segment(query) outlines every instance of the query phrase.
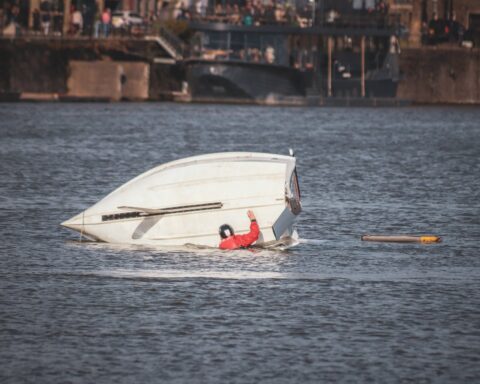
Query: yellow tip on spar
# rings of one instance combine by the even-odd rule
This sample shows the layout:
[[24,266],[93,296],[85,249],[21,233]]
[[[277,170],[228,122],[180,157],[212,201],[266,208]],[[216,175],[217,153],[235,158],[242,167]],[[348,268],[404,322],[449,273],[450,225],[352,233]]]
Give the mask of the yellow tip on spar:
[[425,244],[436,243],[441,242],[441,237],[430,235],[419,236],[397,235],[393,236],[389,235],[365,235],[361,237],[361,241],[385,242],[408,243],[421,243]]
[[441,238],[437,236],[420,236],[420,242],[423,243],[434,243],[441,242]]

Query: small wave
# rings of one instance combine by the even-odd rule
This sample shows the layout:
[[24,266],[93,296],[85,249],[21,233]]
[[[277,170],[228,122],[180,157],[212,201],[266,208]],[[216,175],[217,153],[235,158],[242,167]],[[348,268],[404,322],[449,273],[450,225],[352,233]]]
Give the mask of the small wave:
[[84,273],[83,275],[90,276],[111,278],[141,280],[196,279],[242,280],[257,280],[266,279],[289,280],[299,280],[322,281],[335,280],[373,282],[381,281],[386,282],[421,281],[430,278],[439,278],[437,275],[426,276],[423,274],[411,275],[377,273],[369,274],[344,274],[332,273],[328,274],[316,273],[307,273],[264,271],[232,270],[228,271],[212,270],[160,270],[138,269],[134,270],[118,269],[112,270],[95,271]]
[[178,270],[105,270],[107,271],[90,272],[89,275],[91,275],[118,278],[135,279],[173,279],[196,278],[224,279],[229,280],[267,279],[284,279],[291,278],[289,274],[265,271],[266,272],[246,271],[200,271]]
[[266,279],[279,280],[326,281],[381,282],[388,283],[411,282],[429,284],[441,282],[443,284],[451,284],[455,285],[459,283],[463,284],[467,281],[478,282],[477,274],[461,269],[456,273],[437,271],[433,271],[426,273],[336,273],[333,272],[325,273],[286,272],[266,271],[234,270],[225,271],[219,270],[186,270],[136,269],[132,270],[124,269],[113,269],[111,270],[66,272],[64,271],[49,271],[44,274],[50,275],[63,275],[108,278],[138,280],[214,279],[223,280],[259,280]]
[[233,252],[241,254],[245,254],[245,252],[253,252],[257,253],[262,252],[266,252],[285,251],[298,244],[298,240],[293,240],[289,239],[265,246],[263,245],[255,245],[250,248],[244,249],[238,249],[225,251],[215,247],[206,246],[191,244],[172,246],[158,246],[151,244],[134,244],[112,243],[101,242],[85,239],[79,240],[74,239],[66,241],[67,244],[75,246],[83,246],[90,247],[94,249],[101,248],[114,251],[138,251],[170,253],[178,253],[182,252],[187,253],[206,254],[230,254]]
[[305,239],[301,238],[297,241],[299,241],[299,243],[317,245],[321,245],[326,243],[330,240],[312,239]]

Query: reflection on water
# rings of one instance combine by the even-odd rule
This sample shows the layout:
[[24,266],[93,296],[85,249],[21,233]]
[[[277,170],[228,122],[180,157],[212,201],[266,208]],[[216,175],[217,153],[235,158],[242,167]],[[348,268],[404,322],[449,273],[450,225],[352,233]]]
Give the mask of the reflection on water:
[[[477,382],[480,378],[480,251],[480,161],[480,110],[472,108],[321,109],[155,104],[0,104],[0,237],[0,382],[119,382],[232,382],[313,383],[322,382]],[[286,154],[290,146],[296,150],[304,206],[296,227],[301,237],[298,246],[285,250],[224,251],[189,247],[172,249],[79,241],[79,235],[60,227],[59,223],[85,209],[131,178],[159,164],[187,156],[220,151],[254,151]],[[360,236],[367,233],[392,234],[435,234],[444,238],[441,244],[397,244],[360,242]]]
[[287,274],[272,272],[237,271],[202,271],[180,270],[112,270],[108,271],[99,271],[94,274],[101,276],[118,278],[143,279],[181,279],[198,278],[221,279],[235,280],[258,279],[281,279],[288,278]]

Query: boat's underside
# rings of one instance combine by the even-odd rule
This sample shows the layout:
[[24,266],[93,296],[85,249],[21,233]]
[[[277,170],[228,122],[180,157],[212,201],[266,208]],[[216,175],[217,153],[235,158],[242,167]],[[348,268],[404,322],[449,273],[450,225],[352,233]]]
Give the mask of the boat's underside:
[[187,244],[215,247],[220,243],[219,227],[224,224],[230,224],[237,234],[248,233],[250,224],[247,214],[248,209],[254,211],[261,230],[257,244],[270,243],[292,235],[294,219],[301,209],[300,195],[293,157],[251,153],[222,153],[198,156],[175,161],[155,167],[124,184],[83,212],[61,224],[95,240],[111,243],[163,246],[181,246]]

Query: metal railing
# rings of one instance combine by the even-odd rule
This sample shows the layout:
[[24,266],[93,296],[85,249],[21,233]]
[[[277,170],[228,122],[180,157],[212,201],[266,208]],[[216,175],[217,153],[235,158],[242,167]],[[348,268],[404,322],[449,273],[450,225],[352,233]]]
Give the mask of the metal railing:
[[211,23],[219,23],[250,26],[258,26],[271,25],[306,28],[314,26],[325,26],[339,28],[391,28],[393,19],[384,10],[380,11],[375,10],[369,11],[353,11],[342,13],[332,10],[327,12],[322,9],[313,9],[311,5],[304,7],[297,7],[280,5],[274,6],[264,6],[260,3],[259,7],[254,7],[248,6],[244,7],[230,6],[223,7],[219,6],[215,7],[184,7],[174,9],[171,18],[178,20]]
[[186,45],[174,34],[167,28],[160,24],[157,31],[157,35],[164,39],[167,44],[170,45],[175,52],[177,57],[185,57],[187,50]]

